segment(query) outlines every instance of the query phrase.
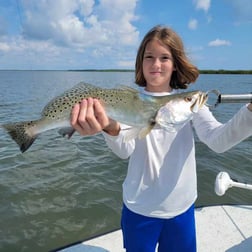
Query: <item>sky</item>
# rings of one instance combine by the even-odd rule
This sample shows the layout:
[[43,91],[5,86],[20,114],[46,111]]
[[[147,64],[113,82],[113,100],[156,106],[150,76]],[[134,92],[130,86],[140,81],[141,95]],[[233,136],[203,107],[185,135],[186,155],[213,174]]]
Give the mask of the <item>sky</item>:
[[174,29],[182,38],[186,52],[191,61],[200,69],[223,69],[232,70],[237,69],[252,70],[252,5],[251,0],[138,0],[0,0],[0,69],[39,70],[99,69],[134,69],[136,54],[140,43],[146,33],[154,26],[159,24],[168,26]]

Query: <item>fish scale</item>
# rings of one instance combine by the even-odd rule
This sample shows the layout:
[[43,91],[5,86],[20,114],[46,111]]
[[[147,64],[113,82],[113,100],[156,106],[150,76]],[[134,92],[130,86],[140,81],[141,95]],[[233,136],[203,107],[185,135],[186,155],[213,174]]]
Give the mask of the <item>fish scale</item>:
[[[40,119],[21,122],[12,123],[1,125],[18,145],[21,151],[24,152],[31,146],[39,134],[52,129],[60,129],[59,133],[70,138],[75,131],[70,124],[71,111],[74,105],[89,97],[96,98],[100,101],[109,117],[119,122],[130,126],[124,137],[125,142],[135,138],[143,138],[158,124],[163,127],[170,128],[174,125],[181,125],[190,119],[191,114],[205,103],[207,97],[206,93],[198,91],[186,92],[179,94],[174,94],[163,96],[153,96],[141,93],[137,90],[130,87],[126,87],[107,89],[82,82],[51,100],[44,108]],[[162,114],[164,110],[160,110],[160,108],[176,101],[176,106],[172,106],[172,109],[167,110],[166,115]],[[182,112],[175,108],[183,106]]]

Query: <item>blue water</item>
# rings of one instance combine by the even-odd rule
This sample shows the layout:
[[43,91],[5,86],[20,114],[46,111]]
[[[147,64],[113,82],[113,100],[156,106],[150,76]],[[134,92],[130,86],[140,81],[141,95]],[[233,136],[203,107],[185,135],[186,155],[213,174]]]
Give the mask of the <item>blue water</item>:
[[[0,130],[0,251],[46,251],[114,229],[120,226],[121,194],[121,186],[127,170],[127,161],[120,160],[107,148],[101,135],[89,137],[82,137],[76,134],[69,140],[60,137],[56,130],[49,131],[40,136],[29,150],[21,155],[17,146],[1,128]],[[101,86],[110,87],[121,85],[134,85],[134,72],[75,72],[53,71],[0,71],[0,124],[13,121],[28,120],[39,118],[42,109],[50,99],[76,84],[80,81],[84,81]],[[223,154],[216,154],[196,139],[196,147],[198,171],[198,188],[199,196],[196,205],[202,205],[224,203],[252,203],[252,193],[241,189],[231,189],[222,197],[215,195],[214,190],[215,177],[219,171],[228,171],[232,177],[242,182],[252,183],[252,137]],[[196,84],[192,85],[191,89],[200,89],[204,91],[212,89],[217,89],[224,93],[246,93],[252,91],[252,75],[201,75]],[[226,122],[243,105],[239,104],[226,104],[219,106],[212,111],[220,122]]]

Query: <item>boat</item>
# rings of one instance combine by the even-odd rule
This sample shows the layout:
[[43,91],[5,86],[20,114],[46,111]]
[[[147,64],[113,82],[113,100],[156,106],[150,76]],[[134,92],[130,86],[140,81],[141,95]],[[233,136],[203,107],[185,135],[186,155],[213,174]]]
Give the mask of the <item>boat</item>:
[[[247,252],[252,251],[252,205],[217,205],[215,206],[209,206],[199,207],[195,209],[196,228],[197,238],[197,251],[200,252]],[[125,252],[122,246],[122,231],[119,229],[70,245],[53,251],[68,252]],[[227,190],[232,187],[237,187],[252,190],[252,185],[233,181],[226,172],[221,172],[216,176],[215,189],[216,194],[220,196],[224,195]]]

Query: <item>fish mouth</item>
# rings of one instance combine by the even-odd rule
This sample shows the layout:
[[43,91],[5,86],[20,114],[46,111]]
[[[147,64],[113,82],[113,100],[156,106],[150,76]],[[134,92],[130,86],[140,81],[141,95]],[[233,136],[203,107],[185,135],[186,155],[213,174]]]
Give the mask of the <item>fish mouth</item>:
[[203,92],[201,92],[199,96],[200,96],[199,99],[200,100],[199,103],[200,108],[205,104],[208,98],[208,94]]
[[202,107],[206,102],[208,98],[208,94],[203,92],[199,92],[197,100],[196,98],[195,101],[191,106],[190,108],[192,112],[196,112],[194,111],[197,110],[201,108],[202,108]]

